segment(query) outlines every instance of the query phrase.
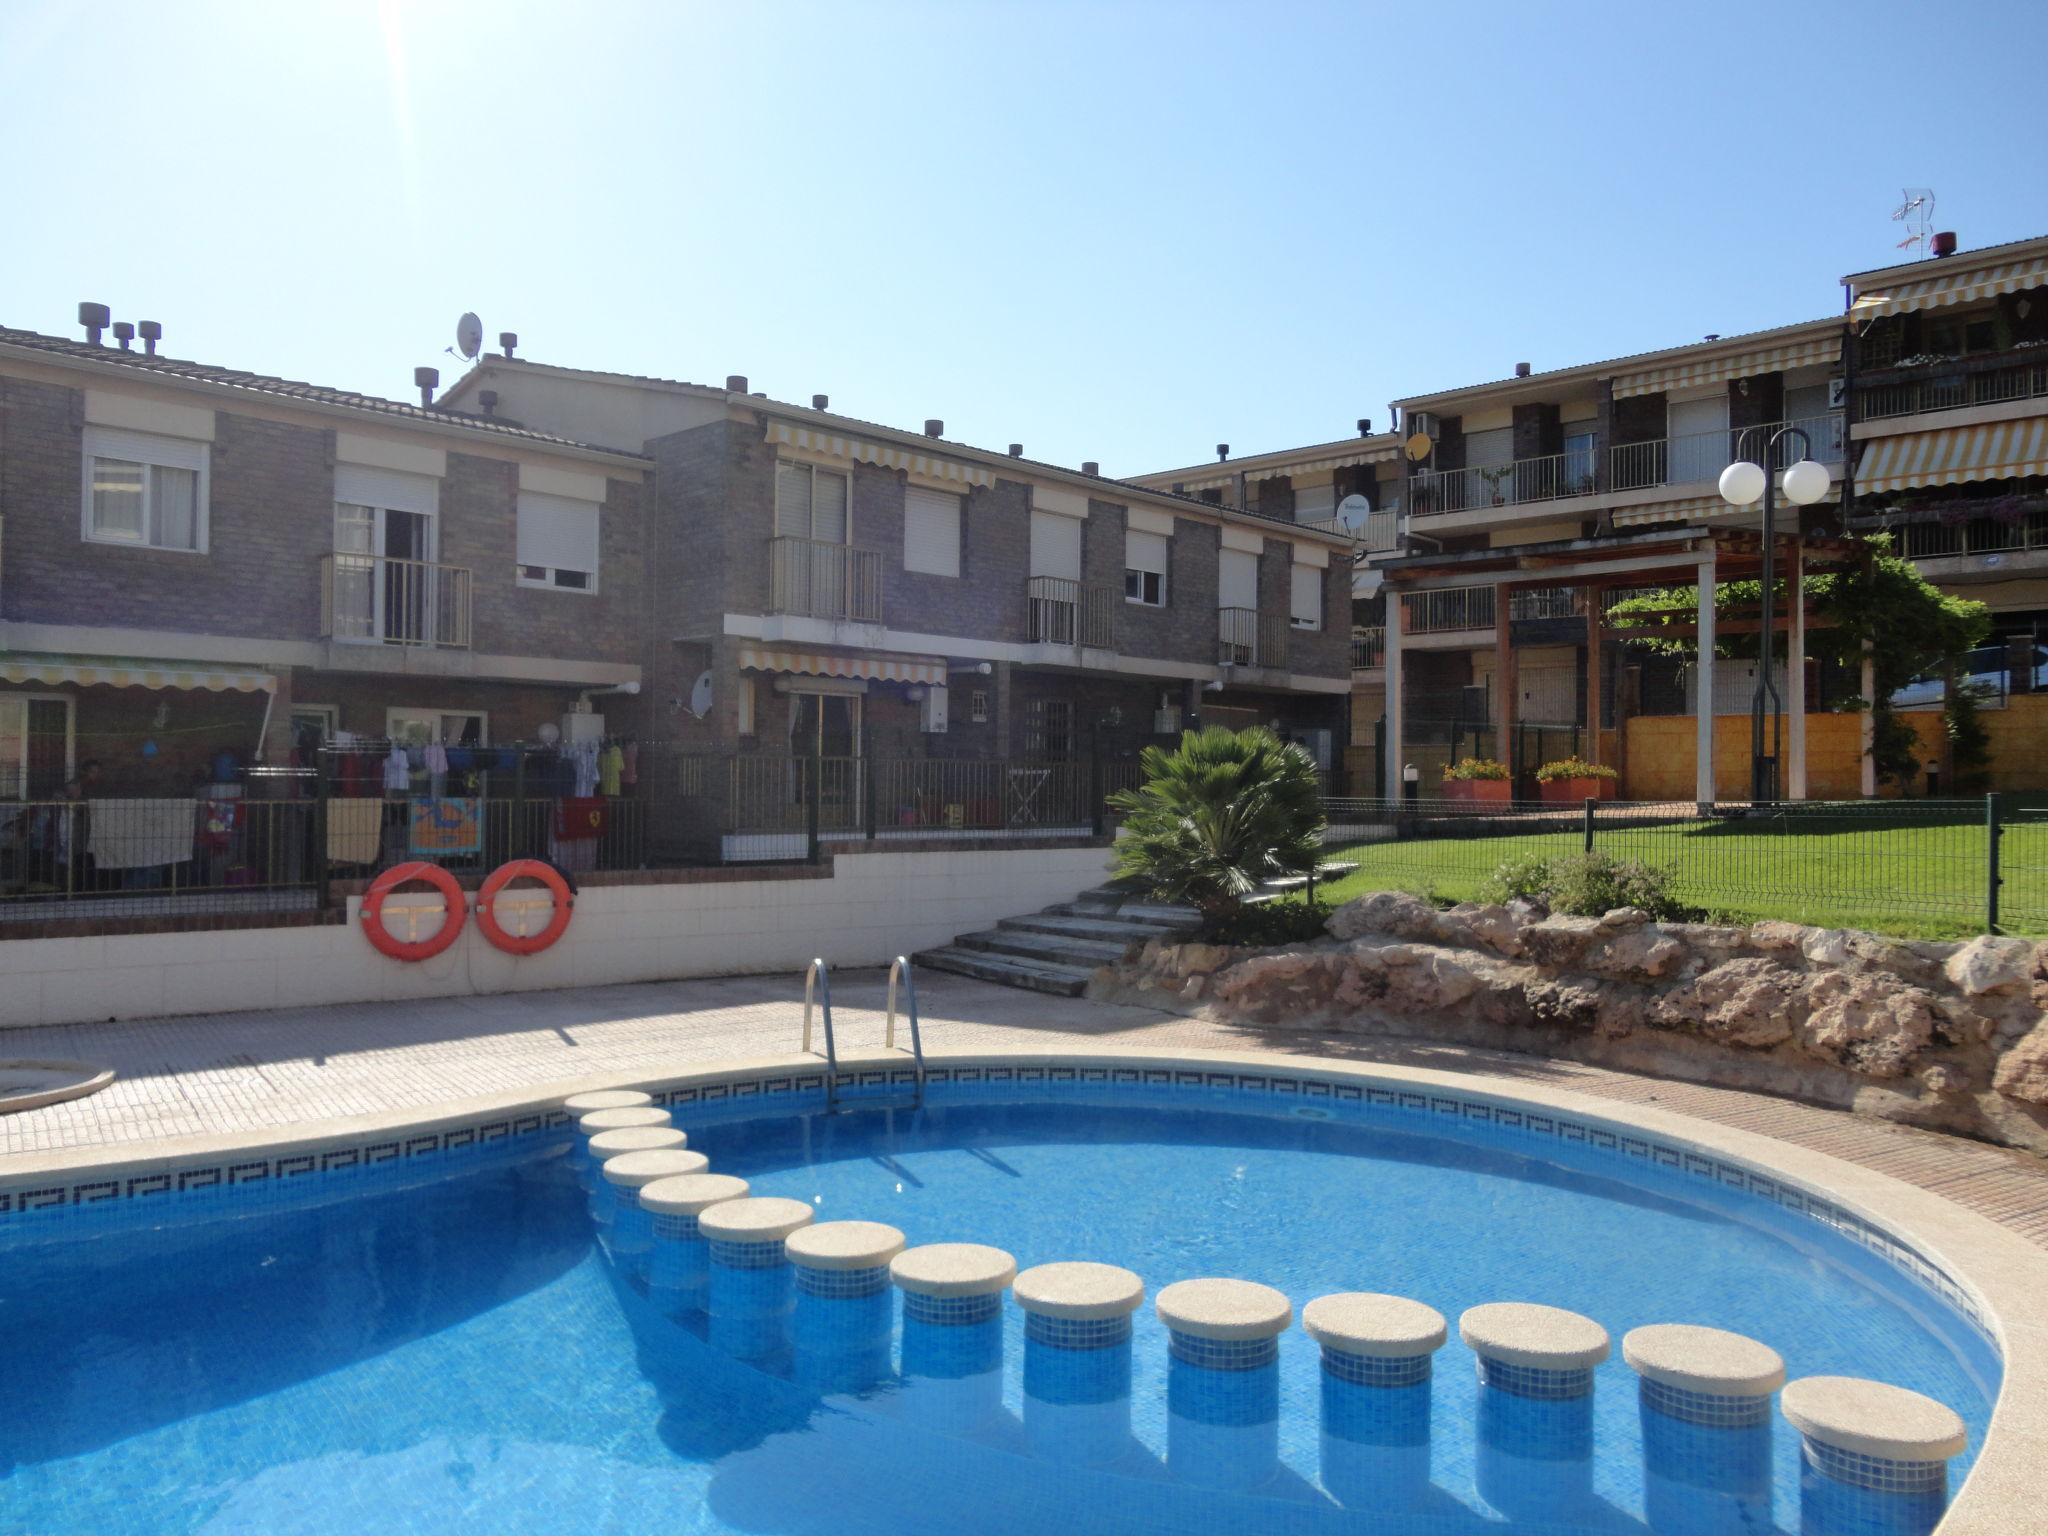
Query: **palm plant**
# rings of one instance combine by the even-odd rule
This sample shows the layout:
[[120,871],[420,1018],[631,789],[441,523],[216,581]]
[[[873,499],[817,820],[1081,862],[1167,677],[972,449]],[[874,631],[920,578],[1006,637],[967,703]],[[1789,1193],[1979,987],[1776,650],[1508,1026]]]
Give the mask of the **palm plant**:
[[1138,880],[1158,896],[1195,905],[1212,921],[1227,916],[1264,882],[1276,876],[1310,874],[1320,860],[1325,823],[1315,762],[1301,746],[1282,742],[1264,728],[1236,732],[1215,726],[1184,734],[1177,748],[1147,748],[1141,756],[1144,780],[1138,788],[1119,792],[1110,801],[1125,817],[1116,852],[1117,874]]

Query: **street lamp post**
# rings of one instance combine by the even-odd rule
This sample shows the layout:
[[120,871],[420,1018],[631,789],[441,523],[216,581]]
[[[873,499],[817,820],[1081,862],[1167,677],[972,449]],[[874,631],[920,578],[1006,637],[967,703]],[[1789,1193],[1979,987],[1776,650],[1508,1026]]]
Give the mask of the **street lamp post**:
[[[1770,434],[1757,463],[1743,457],[1743,448],[1763,427],[1750,427],[1737,440],[1736,459],[1719,476],[1719,493],[1730,506],[1743,509],[1761,500],[1762,563],[1758,682],[1752,700],[1752,803],[1769,803],[1777,799],[1777,776],[1781,758],[1783,701],[1774,681],[1775,619],[1775,494],[1779,484],[1767,468],[1778,456],[1779,444],[1789,437],[1797,437],[1800,457],[1782,472],[1782,487],[1787,500],[1799,506],[1813,504],[1828,492],[1831,481],[1827,466],[1809,459],[1810,439],[1801,427],[1782,427]],[[1771,751],[1765,754],[1765,719],[1770,718]],[[1699,700],[1699,709],[1712,710],[1712,699]],[[1803,593],[1793,592],[1790,601],[1803,602]]]

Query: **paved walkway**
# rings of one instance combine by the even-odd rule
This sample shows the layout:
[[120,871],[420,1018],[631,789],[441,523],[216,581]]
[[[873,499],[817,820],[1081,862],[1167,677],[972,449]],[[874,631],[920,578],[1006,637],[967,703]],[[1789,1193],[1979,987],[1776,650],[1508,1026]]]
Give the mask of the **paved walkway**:
[[[801,1042],[802,984],[791,977],[742,977],[393,1004],[359,1004],[123,1023],[0,1031],[0,1055],[86,1059],[116,1068],[117,1081],[94,1096],[0,1118],[0,1172],[11,1154],[141,1143],[164,1137],[253,1131],[343,1116],[395,1110],[609,1074],[655,1077],[720,1059],[794,1052]],[[929,972],[919,986],[927,1046],[998,1050],[1024,1043],[1116,1043],[1174,1049],[1247,1048],[1489,1074],[1692,1115],[1851,1160],[1941,1194],[2048,1247],[2048,1163],[2028,1155],[1746,1092],[1701,1087],[1573,1063],[1422,1041],[1322,1035],[1219,1025],[1142,1008],[1047,997]],[[841,973],[834,982],[841,1048],[880,1047],[883,1030],[884,976],[873,971]]]

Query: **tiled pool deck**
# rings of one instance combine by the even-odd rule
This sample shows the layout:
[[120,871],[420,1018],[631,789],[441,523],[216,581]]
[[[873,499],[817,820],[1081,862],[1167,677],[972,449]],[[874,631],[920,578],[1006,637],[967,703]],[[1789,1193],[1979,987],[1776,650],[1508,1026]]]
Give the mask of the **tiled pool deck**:
[[[266,1131],[353,1115],[382,1113],[608,1075],[656,1077],[727,1059],[788,1053],[800,1044],[801,983],[792,977],[740,977],[409,1003],[362,1004],[0,1032],[0,1056],[81,1058],[116,1068],[116,1082],[96,1095],[0,1118],[0,1173],[13,1155],[127,1147],[142,1153],[163,1139]],[[1249,1049],[1460,1072],[1642,1105],[1748,1131],[1862,1165],[1940,1195],[2048,1248],[2048,1164],[2031,1156],[1750,1093],[1689,1085],[1574,1063],[1431,1043],[1224,1026],[1147,1009],[1041,996],[931,972],[919,981],[927,1047],[981,1051],[1109,1044],[1166,1050]],[[883,1031],[883,975],[846,971],[834,981],[842,1051],[879,1048]]]

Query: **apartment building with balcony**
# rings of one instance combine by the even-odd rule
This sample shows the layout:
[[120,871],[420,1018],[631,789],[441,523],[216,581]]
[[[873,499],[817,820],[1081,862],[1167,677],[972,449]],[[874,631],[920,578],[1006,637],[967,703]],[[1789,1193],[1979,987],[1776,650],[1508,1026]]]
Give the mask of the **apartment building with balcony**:
[[338,735],[465,747],[525,738],[574,709],[588,691],[635,685],[643,678],[647,457],[467,415],[171,358],[123,328],[122,344],[0,329],[0,799],[49,798],[88,760],[99,764],[96,795],[183,795],[219,761],[280,764],[313,741]]
[[1333,762],[1342,750],[1348,689],[1349,540],[1335,529],[1108,479],[1090,463],[1077,470],[943,439],[940,422],[914,432],[835,414],[821,395],[805,406],[770,399],[734,376],[723,388],[558,366],[493,353],[448,391],[443,404],[474,411],[487,397],[500,417],[646,454],[653,463],[654,536],[647,574],[647,695],[655,732],[686,749],[774,757],[1122,762],[1198,723],[1276,724]]
[[1993,611],[1994,636],[2015,654],[2011,664],[1986,666],[1986,674],[2023,691],[2048,684],[2033,653],[2048,634],[2048,236],[1848,275],[1842,279],[1849,303],[1853,528],[1885,531],[1935,584],[1986,603]]

